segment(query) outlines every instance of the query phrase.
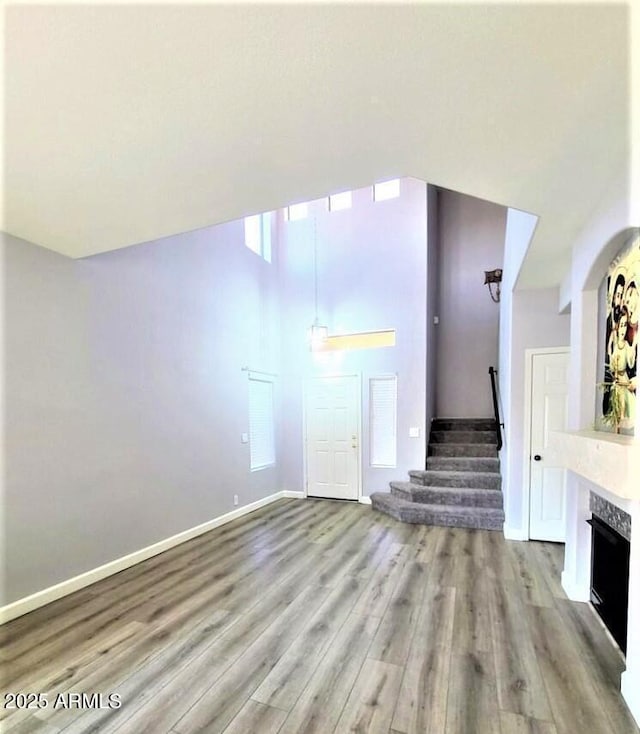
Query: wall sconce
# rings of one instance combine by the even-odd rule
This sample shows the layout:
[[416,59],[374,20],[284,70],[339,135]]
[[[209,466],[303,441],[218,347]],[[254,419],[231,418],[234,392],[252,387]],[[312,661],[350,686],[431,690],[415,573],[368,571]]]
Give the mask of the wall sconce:
[[491,298],[496,303],[500,301],[500,284],[502,280],[502,269],[497,268],[491,271],[485,271],[485,277],[484,284],[488,286]]

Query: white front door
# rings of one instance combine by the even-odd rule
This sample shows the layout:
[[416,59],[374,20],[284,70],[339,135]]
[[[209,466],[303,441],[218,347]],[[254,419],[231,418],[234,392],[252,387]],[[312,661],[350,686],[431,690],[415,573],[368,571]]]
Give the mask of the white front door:
[[550,431],[566,430],[568,409],[568,390],[569,352],[560,352],[531,354],[531,415],[529,460],[530,464],[530,512],[529,533],[530,539],[565,542],[566,506],[565,468],[547,458]]
[[307,492],[308,496],[338,499],[358,500],[360,441],[360,401],[361,389],[359,376],[335,376],[310,379],[307,384],[305,407],[306,425],[305,429],[306,448]]

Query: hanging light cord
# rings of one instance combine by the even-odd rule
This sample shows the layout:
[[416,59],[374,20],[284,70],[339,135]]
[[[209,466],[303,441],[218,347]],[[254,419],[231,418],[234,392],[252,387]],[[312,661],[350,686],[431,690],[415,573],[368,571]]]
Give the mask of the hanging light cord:
[[317,260],[317,239],[316,218],[314,215],[313,224],[314,259],[314,310],[315,318],[314,325],[317,326],[319,322],[318,319],[318,283]]

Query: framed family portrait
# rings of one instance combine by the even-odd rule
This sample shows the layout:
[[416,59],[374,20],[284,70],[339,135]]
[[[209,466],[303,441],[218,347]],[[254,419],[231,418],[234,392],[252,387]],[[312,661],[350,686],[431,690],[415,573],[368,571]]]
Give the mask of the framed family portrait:
[[610,265],[607,276],[607,287],[604,363],[602,422],[616,432],[632,433],[635,429],[637,392],[638,323],[640,275],[640,236],[636,235],[632,241],[626,246]]

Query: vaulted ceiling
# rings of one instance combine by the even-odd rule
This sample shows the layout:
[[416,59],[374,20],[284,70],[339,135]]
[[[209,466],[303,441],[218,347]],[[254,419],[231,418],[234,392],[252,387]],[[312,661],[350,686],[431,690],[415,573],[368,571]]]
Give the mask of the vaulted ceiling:
[[225,221],[393,177],[405,175],[540,215],[540,221],[523,272],[523,284],[537,286],[559,283],[567,265],[571,243],[610,186],[626,180],[629,155],[629,10],[622,5],[526,4],[239,4],[227,5],[32,5],[15,5],[5,9],[5,231],[73,257],[81,257]]

